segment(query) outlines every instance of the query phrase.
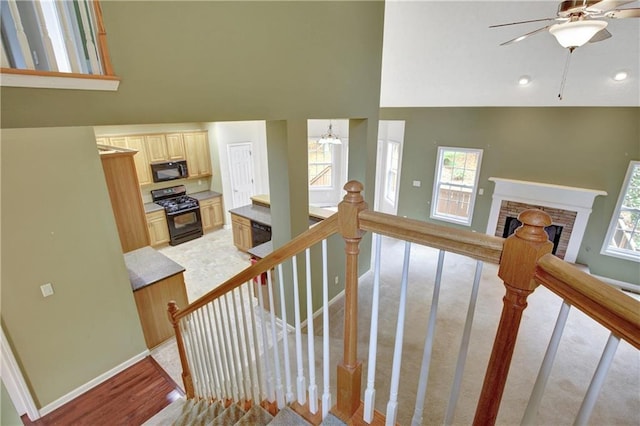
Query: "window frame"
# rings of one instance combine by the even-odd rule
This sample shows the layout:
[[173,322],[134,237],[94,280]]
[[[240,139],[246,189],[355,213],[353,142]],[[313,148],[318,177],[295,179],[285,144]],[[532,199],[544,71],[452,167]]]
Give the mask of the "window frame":
[[[468,226],[472,225],[473,216],[478,189],[478,185],[482,161],[483,149],[475,148],[469,148],[445,146],[438,146],[438,153],[437,153],[432,196],[431,198],[430,217],[432,219]],[[441,178],[444,161],[444,153],[448,151],[470,153],[474,153],[478,155],[477,166],[475,172],[473,186],[453,184],[451,182],[443,183]],[[468,212],[468,217],[465,218],[460,216],[438,213],[437,210],[441,185],[451,185],[463,188],[471,188]]]
[[331,157],[331,161],[313,162],[312,164],[310,157],[308,158],[307,165],[307,170],[313,165],[326,165],[331,167],[330,173],[330,177],[331,185],[311,185],[311,179],[309,175],[308,177],[307,186],[310,191],[324,191],[335,188],[335,173],[336,167],[335,154],[334,149],[335,145],[331,144],[322,144],[318,143],[318,138],[313,137],[309,137],[307,144],[307,151],[309,154],[309,147],[310,143],[315,143],[319,146],[328,148]]
[[604,255],[632,261],[640,263],[640,251],[634,252],[628,249],[622,249],[609,245],[617,229],[617,223],[621,214],[624,200],[626,197],[631,185],[631,179],[637,167],[640,173],[640,160],[630,161],[618,197],[614,211],[613,211],[600,253]]
[[[384,191],[384,196],[387,202],[394,206],[396,205],[397,188],[399,184],[398,180],[401,151],[401,146],[400,142],[392,140],[386,140],[386,157]],[[391,191],[389,187],[391,174],[395,176],[393,190]],[[393,154],[394,149],[397,154],[396,162],[394,161]],[[393,197],[389,197],[391,193]]]

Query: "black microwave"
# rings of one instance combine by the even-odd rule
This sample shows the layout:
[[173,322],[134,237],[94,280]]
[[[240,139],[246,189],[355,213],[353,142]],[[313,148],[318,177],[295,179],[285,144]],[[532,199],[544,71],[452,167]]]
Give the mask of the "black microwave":
[[152,178],[154,182],[161,182],[184,178],[188,178],[188,170],[186,161],[182,160],[180,161],[176,161],[151,164]]

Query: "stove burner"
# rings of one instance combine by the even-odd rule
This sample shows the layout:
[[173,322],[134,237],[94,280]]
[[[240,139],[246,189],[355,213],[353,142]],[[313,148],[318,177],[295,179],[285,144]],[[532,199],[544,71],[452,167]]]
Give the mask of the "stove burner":
[[173,213],[191,209],[198,207],[200,205],[196,199],[186,196],[180,196],[178,197],[170,198],[156,201],[156,203],[164,207],[166,212]]

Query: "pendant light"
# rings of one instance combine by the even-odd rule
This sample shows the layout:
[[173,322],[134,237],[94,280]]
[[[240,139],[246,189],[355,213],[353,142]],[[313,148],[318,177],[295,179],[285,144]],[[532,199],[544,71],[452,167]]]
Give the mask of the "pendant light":
[[341,141],[338,135],[333,133],[331,120],[330,122],[327,133],[322,135],[320,139],[318,141],[319,144],[328,144],[341,145]]

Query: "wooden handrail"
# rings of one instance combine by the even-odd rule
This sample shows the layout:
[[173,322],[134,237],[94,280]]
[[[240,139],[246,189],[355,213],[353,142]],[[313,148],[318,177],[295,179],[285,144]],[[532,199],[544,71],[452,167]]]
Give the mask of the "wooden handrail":
[[611,331],[615,335],[627,341],[640,350],[640,302],[584,272],[548,253],[541,258],[535,271],[534,279]]
[[107,44],[106,35],[101,6],[98,0],[93,0],[95,14],[96,16],[96,20],[98,36],[97,43],[102,65],[103,71],[106,76],[113,76],[115,75],[111,61]]
[[364,210],[359,213],[360,228],[364,230],[452,252],[495,264],[499,263],[503,248],[504,238],[487,235],[441,225],[433,224],[407,218],[401,218],[396,216],[369,210]]
[[219,286],[205,294],[198,299],[173,314],[173,320],[177,321],[187,315],[197,310],[217,298],[242,285],[257,276],[270,270],[287,259],[293,256],[336,233],[338,230],[338,215],[332,215],[298,236],[272,253],[266,256],[260,261],[243,270]]

